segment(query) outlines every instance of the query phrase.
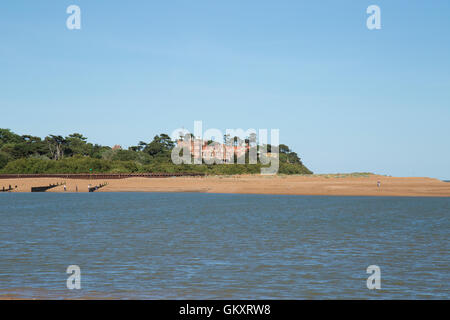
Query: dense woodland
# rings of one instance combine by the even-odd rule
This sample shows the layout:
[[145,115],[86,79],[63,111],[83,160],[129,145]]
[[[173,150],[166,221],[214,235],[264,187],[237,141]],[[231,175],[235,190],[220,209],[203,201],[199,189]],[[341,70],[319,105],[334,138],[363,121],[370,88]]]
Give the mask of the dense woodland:
[[[141,141],[135,146],[130,147],[126,150],[91,143],[81,134],[75,133],[65,137],[58,135],[49,135],[43,139],[32,135],[18,135],[8,129],[0,129],[0,173],[16,174],[23,173],[89,173],[91,168],[94,173],[123,173],[146,172],[163,172],[167,173],[182,172],[197,172],[221,175],[260,173],[262,164],[230,164],[174,165],[171,160],[171,152],[176,143],[166,134],[161,134],[154,137],[152,141],[148,142]],[[279,174],[311,174],[312,172],[304,166],[297,154],[291,150],[286,145],[280,144],[279,149],[280,165]],[[266,148],[270,151],[270,145]]]

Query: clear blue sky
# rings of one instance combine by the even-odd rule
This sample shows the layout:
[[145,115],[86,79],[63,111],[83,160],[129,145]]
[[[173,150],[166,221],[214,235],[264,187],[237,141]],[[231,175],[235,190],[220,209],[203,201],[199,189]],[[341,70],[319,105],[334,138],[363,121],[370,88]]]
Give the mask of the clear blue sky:
[[[416,0],[268,1],[264,0],[116,1],[70,0],[36,1],[14,0],[0,2],[0,127],[9,128],[18,133],[37,135],[83,133],[90,141],[108,145],[130,146],[141,140],[150,141],[155,134],[171,131],[182,126],[192,130],[194,120],[202,120],[205,128],[280,128],[280,140],[298,152],[307,166],[317,173],[367,171],[398,176],[427,176],[450,180],[450,0]],[[80,5],[82,12],[82,30],[72,32],[66,28],[66,8],[72,4]],[[371,3],[381,6],[382,30],[370,31],[366,28],[366,9]]]

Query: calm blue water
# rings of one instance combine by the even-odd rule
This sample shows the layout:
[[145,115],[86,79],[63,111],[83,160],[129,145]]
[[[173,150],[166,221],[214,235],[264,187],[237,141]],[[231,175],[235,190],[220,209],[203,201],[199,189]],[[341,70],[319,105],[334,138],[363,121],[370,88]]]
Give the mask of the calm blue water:
[[[401,198],[245,195],[227,195],[176,193],[159,193],[25,194],[0,194],[0,297],[46,298],[227,299],[325,299],[329,298],[426,299],[449,299],[449,262],[450,198]],[[81,290],[67,290],[66,285],[66,267],[77,264],[81,269]],[[378,265],[381,269],[381,290],[368,290],[366,285],[368,265]]]

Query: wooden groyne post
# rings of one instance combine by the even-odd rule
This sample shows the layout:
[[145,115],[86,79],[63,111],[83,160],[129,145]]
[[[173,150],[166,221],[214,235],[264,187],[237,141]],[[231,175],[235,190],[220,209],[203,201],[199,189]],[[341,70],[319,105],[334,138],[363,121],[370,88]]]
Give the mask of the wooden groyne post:
[[5,189],[4,185],[0,191],[1,192],[6,192],[13,191],[14,190],[10,184],[8,188],[9,189]]
[[104,183],[103,183],[97,186],[91,187],[88,188],[89,192],[94,192],[107,185],[109,184],[106,182]]
[[45,192],[50,189],[54,188],[61,185],[64,185],[65,183],[59,183],[55,184],[50,184],[49,186],[45,186],[31,187],[31,192]]

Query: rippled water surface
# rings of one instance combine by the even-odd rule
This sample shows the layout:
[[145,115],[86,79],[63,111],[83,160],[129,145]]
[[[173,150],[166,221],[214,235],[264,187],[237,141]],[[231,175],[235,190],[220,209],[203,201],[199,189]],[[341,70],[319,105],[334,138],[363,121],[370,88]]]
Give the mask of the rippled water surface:
[[[330,298],[425,299],[449,299],[449,262],[450,198],[404,198],[238,195],[168,193],[0,194],[0,297],[39,298],[218,299],[326,299]],[[78,265],[81,269],[81,290],[67,290],[66,284],[68,265]],[[381,269],[381,290],[367,290],[368,265],[378,265]]]

